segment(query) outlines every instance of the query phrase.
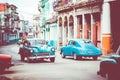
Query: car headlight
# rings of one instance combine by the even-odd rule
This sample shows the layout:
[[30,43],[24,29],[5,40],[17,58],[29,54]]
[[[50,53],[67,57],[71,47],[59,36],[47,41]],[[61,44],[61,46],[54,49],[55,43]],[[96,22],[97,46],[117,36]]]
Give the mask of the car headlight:
[[33,50],[30,50],[31,53],[33,53]]
[[53,51],[55,51],[55,48],[50,49]]

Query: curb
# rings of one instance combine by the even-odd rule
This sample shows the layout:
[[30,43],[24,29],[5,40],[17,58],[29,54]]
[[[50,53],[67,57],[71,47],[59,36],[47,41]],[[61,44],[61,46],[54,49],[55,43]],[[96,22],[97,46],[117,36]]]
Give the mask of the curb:
[[105,58],[109,58],[110,56],[115,54],[116,53],[112,53],[108,54],[104,54],[99,57]]

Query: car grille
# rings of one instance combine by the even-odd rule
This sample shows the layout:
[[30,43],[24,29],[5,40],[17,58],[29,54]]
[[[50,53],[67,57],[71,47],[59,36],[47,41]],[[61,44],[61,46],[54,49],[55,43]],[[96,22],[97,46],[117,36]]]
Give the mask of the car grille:
[[37,54],[35,55],[37,56],[49,56],[49,53],[39,53]]

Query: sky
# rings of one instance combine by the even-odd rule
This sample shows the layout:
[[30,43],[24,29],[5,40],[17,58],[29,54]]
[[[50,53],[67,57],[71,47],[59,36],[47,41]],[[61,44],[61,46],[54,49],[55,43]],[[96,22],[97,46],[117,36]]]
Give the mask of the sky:
[[38,4],[40,3],[37,3],[41,0],[0,0],[0,3],[5,3],[6,2],[10,4],[15,4],[13,5],[17,6],[17,12],[18,12],[21,19],[28,20],[32,19],[33,15],[38,14],[39,14],[38,8]]

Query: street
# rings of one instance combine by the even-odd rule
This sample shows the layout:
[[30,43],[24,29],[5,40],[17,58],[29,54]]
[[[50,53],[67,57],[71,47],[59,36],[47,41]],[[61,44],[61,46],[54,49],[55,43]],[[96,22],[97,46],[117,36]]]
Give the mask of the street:
[[6,70],[5,73],[0,75],[0,80],[4,79],[2,80],[105,80],[107,79],[100,77],[101,76],[97,75],[97,71],[99,70],[99,63],[102,58],[98,58],[97,62],[91,59],[75,60],[72,59],[72,57],[68,57],[64,59],[62,59],[59,53],[59,51],[56,51],[56,59],[54,63],[51,62],[47,60],[43,61],[44,62],[37,61],[29,63],[27,62],[22,62],[20,61],[20,57],[18,53],[19,47],[17,44],[13,44],[11,45],[0,47],[0,53],[8,54],[12,55],[12,61],[15,65]]

